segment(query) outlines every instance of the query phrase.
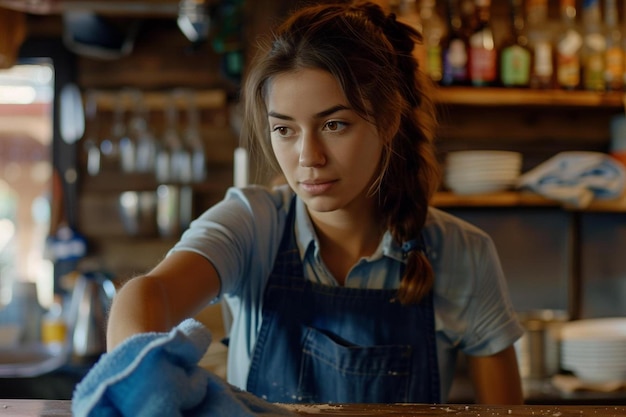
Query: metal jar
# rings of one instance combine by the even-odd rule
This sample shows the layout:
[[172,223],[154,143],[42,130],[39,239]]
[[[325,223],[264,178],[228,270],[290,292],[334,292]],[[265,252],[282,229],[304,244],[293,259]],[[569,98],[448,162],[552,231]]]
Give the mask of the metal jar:
[[515,344],[521,376],[526,379],[541,379],[551,377],[560,371],[560,329],[564,323],[568,321],[568,314],[561,310],[534,310],[527,312],[519,313],[519,318],[525,329],[525,333]]

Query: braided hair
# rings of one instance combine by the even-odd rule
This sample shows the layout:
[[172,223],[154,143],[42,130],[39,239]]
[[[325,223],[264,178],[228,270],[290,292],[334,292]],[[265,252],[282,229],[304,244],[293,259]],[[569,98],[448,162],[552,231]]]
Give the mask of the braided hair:
[[[420,33],[374,3],[358,1],[345,3],[312,5],[301,9],[290,16],[273,34],[271,42],[257,58],[247,78],[244,90],[244,137],[252,148],[258,146],[276,170],[277,164],[270,144],[266,105],[269,80],[279,74],[305,68],[326,70],[335,77],[351,105],[366,120],[375,120],[379,135],[384,145],[378,172],[368,194],[377,199],[380,218],[398,244],[417,240],[425,223],[430,199],[439,185],[440,171],[433,145],[436,122],[435,108],[431,96],[432,82],[420,69],[413,53],[416,44],[423,40]],[[398,291],[398,299],[403,303],[415,303],[432,289],[433,270],[425,253],[411,246],[405,253],[407,263]]]

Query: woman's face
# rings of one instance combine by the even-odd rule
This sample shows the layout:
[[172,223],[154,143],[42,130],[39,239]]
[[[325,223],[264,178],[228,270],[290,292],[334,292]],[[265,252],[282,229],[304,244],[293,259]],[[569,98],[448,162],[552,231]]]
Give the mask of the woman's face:
[[340,210],[363,210],[366,204],[371,207],[372,201],[365,196],[377,173],[383,146],[374,124],[362,118],[352,109],[339,84],[329,72],[316,69],[303,69],[296,72],[284,73],[273,78],[270,85],[267,104],[272,147],[278,162],[290,186],[313,212],[330,212]]

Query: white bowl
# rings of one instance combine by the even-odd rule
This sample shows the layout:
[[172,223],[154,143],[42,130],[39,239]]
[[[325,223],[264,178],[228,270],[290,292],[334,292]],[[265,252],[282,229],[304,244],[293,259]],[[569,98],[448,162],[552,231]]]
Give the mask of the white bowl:
[[469,161],[477,163],[482,163],[491,161],[495,161],[513,163],[519,163],[522,159],[522,154],[518,152],[491,150],[468,150],[466,151],[457,151],[449,152],[446,157],[446,160],[451,163],[457,163],[461,161]]
[[569,322],[564,325],[561,330],[561,339],[567,343],[572,340],[596,342],[599,341],[626,341],[626,318],[605,318],[578,320]]

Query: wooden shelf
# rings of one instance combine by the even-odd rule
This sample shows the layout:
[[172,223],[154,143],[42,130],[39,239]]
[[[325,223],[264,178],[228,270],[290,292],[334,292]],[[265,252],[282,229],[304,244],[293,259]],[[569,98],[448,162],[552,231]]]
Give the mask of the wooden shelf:
[[[96,176],[91,176],[85,175],[82,179],[80,185],[80,190],[81,194],[104,194],[119,193],[125,191],[151,191],[156,190],[159,185],[159,183],[152,173],[125,173],[118,171],[102,172]],[[199,183],[189,184],[193,191],[200,194],[223,193],[230,184],[232,180],[232,167],[227,165],[211,165],[211,170],[206,180]],[[174,185],[183,185],[181,184],[171,184]]]
[[600,93],[588,91],[543,90],[496,88],[464,87],[439,87],[436,96],[436,101],[440,104],[477,106],[512,106],[551,107],[555,106],[562,107],[603,107],[615,109],[624,108],[624,100],[626,95],[620,92],[612,92]]
[[558,207],[560,204],[556,201],[544,198],[534,193],[526,192],[507,191],[492,193],[464,195],[458,194],[448,191],[442,191],[435,194],[432,204],[438,207],[518,207],[526,206],[527,207],[547,206]]
[[626,193],[617,199],[607,200],[596,200],[591,203],[589,207],[582,209],[565,205],[557,201],[546,198],[534,193],[525,191],[508,191],[493,193],[466,195],[461,195],[446,191],[440,191],[433,197],[432,206],[443,208],[485,208],[508,207],[560,207],[565,210],[573,211],[594,212],[626,212]]
[[[106,110],[110,111],[120,104],[126,108],[133,108],[135,104],[133,101],[133,91],[140,93],[142,102],[147,109],[154,110],[161,110],[166,108],[171,99],[177,108],[185,108],[188,104],[187,100],[189,97],[198,109],[223,109],[227,104],[227,95],[225,91],[220,89],[212,90],[204,90],[198,91],[191,89],[185,89],[161,91],[154,91],[130,90],[121,90],[112,91],[104,90],[90,90],[85,93],[84,101],[86,102],[89,95],[93,94],[96,101],[98,110]],[[190,95],[185,95],[187,91]]]
[[28,13],[47,15],[54,14],[62,14],[66,12],[79,11],[83,12],[87,11],[107,15],[150,17],[173,17],[177,16],[179,7],[179,0],[45,0],[35,1],[13,0],[0,0],[0,7],[16,10]]

